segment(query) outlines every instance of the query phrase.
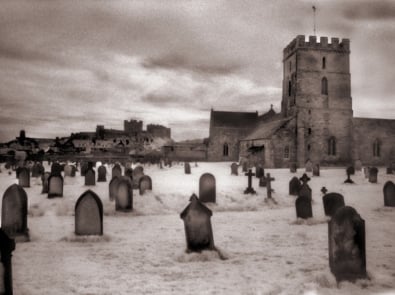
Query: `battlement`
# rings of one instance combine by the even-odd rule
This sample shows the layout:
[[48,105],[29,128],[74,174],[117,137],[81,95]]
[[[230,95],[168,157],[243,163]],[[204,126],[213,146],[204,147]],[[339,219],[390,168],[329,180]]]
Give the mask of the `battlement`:
[[338,38],[331,37],[331,43],[328,43],[328,37],[320,37],[319,43],[316,36],[309,36],[308,40],[307,42],[304,35],[299,35],[290,42],[288,46],[284,48],[283,53],[284,59],[294,52],[299,48],[306,49],[329,50],[340,52],[349,53],[350,51],[350,40],[343,38],[340,43]]

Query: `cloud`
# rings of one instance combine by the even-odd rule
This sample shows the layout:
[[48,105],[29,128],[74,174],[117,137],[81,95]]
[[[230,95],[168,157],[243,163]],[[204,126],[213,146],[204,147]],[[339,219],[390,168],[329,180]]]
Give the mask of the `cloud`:
[[371,21],[382,20],[389,21],[393,22],[395,17],[395,3],[392,1],[368,1],[353,1],[352,3],[348,3],[343,11],[343,15],[348,19],[354,20]]

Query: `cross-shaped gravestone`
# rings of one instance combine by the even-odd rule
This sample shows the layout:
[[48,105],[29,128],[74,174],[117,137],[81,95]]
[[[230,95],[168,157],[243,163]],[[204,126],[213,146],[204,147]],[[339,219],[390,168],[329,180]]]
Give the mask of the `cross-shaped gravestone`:
[[307,185],[307,182],[311,180],[310,179],[307,175],[307,174],[304,173],[300,179],[302,181],[302,185],[306,185],[305,184]]
[[326,187],[324,187],[326,186],[322,187],[321,192],[324,194],[322,195],[326,195],[327,191],[328,191]]
[[256,192],[252,187],[252,176],[256,176],[254,175],[256,174],[252,173],[252,171],[250,168],[248,172],[249,173],[245,173],[246,176],[248,176],[248,186],[244,192],[244,194],[255,194]]
[[272,198],[271,192],[272,193],[274,191],[271,187],[271,181],[273,181],[276,179],[272,177],[271,177],[270,173],[267,173],[266,177],[266,181],[267,195],[268,198]]

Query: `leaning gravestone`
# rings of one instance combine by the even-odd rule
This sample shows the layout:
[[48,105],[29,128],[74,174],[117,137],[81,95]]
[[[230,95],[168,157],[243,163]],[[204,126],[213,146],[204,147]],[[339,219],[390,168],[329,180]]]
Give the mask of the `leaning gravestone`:
[[41,177],[42,183],[42,192],[40,193],[45,194],[43,193],[47,194],[48,192],[49,187],[48,186],[48,180],[50,176],[50,173],[49,172],[45,172]]
[[208,173],[204,173],[200,178],[199,183],[199,198],[200,202],[210,202],[215,203],[216,201],[216,183],[215,178],[212,174]]
[[320,166],[319,164],[315,164],[313,167],[313,176],[320,176]]
[[313,165],[311,161],[309,160],[308,160],[305,165],[305,171],[308,172],[312,172],[313,168]]
[[365,235],[365,222],[360,216],[354,208],[347,206],[338,209],[328,224],[329,259],[330,268],[335,277],[338,282],[343,280],[354,281],[357,279],[363,279],[367,277],[366,268]]
[[371,167],[369,170],[369,182],[372,183],[377,183],[378,168],[374,167]]
[[332,217],[338,209],[345,206],[344,198],[341,194],[335,193],[329,193],[323,196],[323,203],[325,215],[328,216]]
[[384,198],[384,206],[391,207],[395,207],[395,184],[391,181],[387,181],[384,186],[383,188]]
[[30,187],[30,172],[28,168],[24,167],[20,169],[18,180],[19,178],[19,185],[22,187]]
[[63,197],[63,177],[60,175],[50,175],[48,179],[48,198],[61,197]]
[[237,163],[232,163],[231,166],[231,175],[238,175],[238,167]]
[[75,207],[75,235],[103,235],[103,206],[101,200],[92,190],[88,190],[82,194],[77,201]]
[[14,238],[18,241],[29,241],[29,231],[27,225],[28,202],[27,195],[23,188],[16,184],[14,184],[8,187],[3,196],[2,203],[1,227],[4,231],[10,238]]
[[199,201],[196,195],[194,193],[190,199],[190,203],[183,211],[180,215],[180,218],[183,219],[186,239],[187,249],[188,252],[200,252],[203,250],[215,250],[212,228],[210,219],[212,215],[212,211]]
[[152,190],[152,182],[151,177],[147,176],[149,175],[145,175],[141,177],[139,181],[139,194],[142,195],[144,194],[146,190]]
[[51,167],[51,175],[61,175],[62,170],[62,166],[57,162],[54,162]]
[[110,201],[113,201],[115,199],[117,191],[118,185],[118,181],[120,177],[113,177],[109,184],[109,195]]
[[133,191],[132,184],[131,180],[127,177],[121,177],[118,182],[117,191],[115,198],[115,207],[116,211],[121,211],[125,212],[133,210]]
[[301,184],[298,178],[297,177],[293,177],[289,183],[289,195],[291,195],[298,196],[300,188],[301,188]]
[[311,218],[313,217],[312,212],[312,208],[311,201],[312,200],[307,197],[303,196],[299,196],[295,201],[296,213],[297,218],[308,219],[306,218]]
[[0,259],[1,257],[0,272],[1,276],[0,279],[0,294],[13,294],[12,279],[12,253],[15,249],[15,241],[9,238],[7,234],[0,228]]
[[101,182],[106,182],[106,178],[107,170],[105,166],[103,165],[101,165],[98,169],[98,180],[96,181]]
[[112,178],[117,177],[121,177],[122,175],[122,170],[119,164],[115,164],[113,168],[112,169]]
[[87,170],[85,174],[85,185],[88,186],[95,186],[95,171],[91,168]]
[[190,163],[186,162],[184,164],[184,173],[187,174],[191,174],[191,170]]

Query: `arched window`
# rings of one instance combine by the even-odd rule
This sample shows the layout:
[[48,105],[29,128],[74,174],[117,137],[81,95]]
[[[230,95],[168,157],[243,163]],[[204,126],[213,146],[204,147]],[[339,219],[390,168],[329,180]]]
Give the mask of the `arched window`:
[[322,69],[325,69],[326,67],[326,57],[323,57],[322,60]]
[[330,137],[328,140],[328,155],[336,155],[336,141],[335,137]]
[[328,81],[326,77],[324,77],[323,79],[322,77],[321,86],[321,94],[328,95]]
[[285,159],[289,159],[289,146],[285,146],[284,149],[284,157]]
[[376,157],[380,157],[381,144],[379,140],[380,139],[376,139],[373,144],[373,156]]
[[288,83],[288,96],[291,96],[292,92],[292,88],[291,90],[292,84],[290,80]]
[[223,146],[223,156],[228,156],[229,152],[228,144],[226,142]]

